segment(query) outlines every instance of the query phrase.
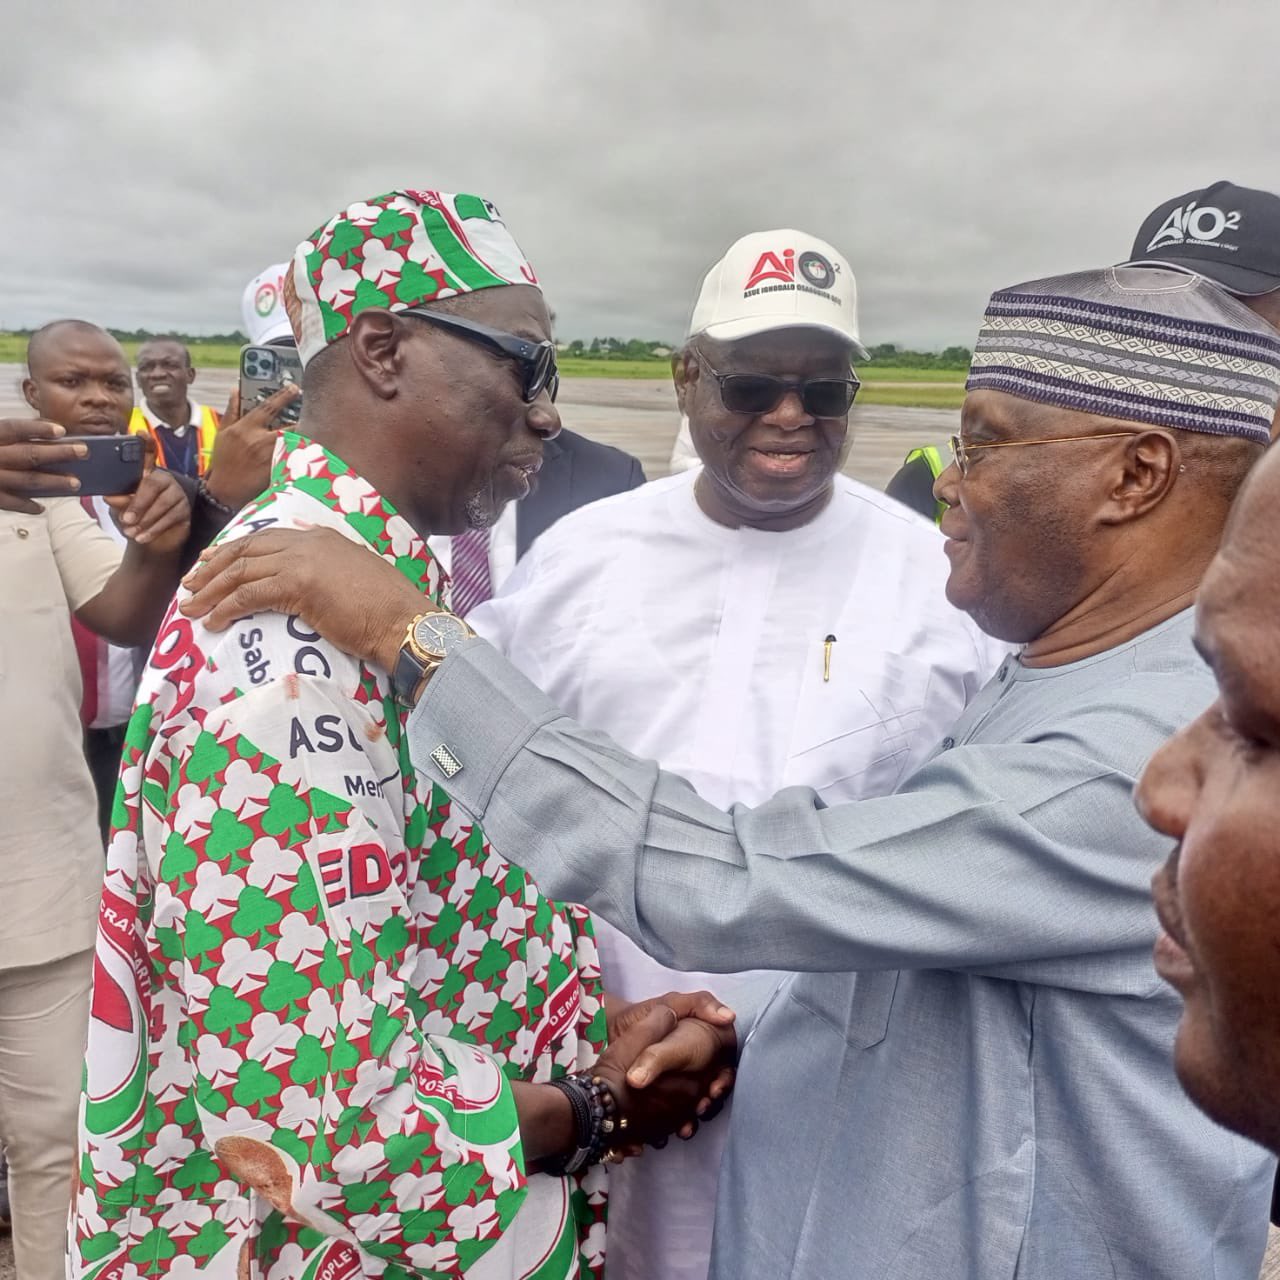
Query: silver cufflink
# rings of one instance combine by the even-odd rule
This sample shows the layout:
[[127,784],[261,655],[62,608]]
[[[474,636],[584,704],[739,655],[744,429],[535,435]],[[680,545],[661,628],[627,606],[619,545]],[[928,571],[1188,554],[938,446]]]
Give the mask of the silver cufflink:
[[446,778],[451,778],[461,771],[463,765],[445,744],[440,744],[430,753],[430,757]]

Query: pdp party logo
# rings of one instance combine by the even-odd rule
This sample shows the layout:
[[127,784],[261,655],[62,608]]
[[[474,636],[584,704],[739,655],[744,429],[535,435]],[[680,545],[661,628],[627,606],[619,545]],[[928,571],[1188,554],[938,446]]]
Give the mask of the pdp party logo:
[[90,1010],[89,1041],[93,1069],[86,1076],[83,1119],[88,1132],[95,1137],[119,1140],[142,1127],[147,1087],[146,1028],[151,1009],[146,994],[150,979],[148,962],[139,932],[137,906],[132,894],[112,876],[106,883],[101,896]]
[[265,280],[257,288],[254,298],[254,307],[258,316],[265,319],[279,306],[284,304],[284,273],[274,281]]

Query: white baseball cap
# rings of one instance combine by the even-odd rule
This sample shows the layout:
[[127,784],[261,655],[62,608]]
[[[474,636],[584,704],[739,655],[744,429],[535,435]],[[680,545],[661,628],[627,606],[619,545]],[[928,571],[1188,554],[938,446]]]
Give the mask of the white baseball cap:
[[858,334],[856,280],[845,258],[827,242],[794,228],[752,233],[736,241],[704,277],[693,311],[688,337],[704,334],[715,340],[731,341],[775,329],[809,326],[833,332],[852,341],[856,356],[867,358]]
[[285,338],[293,340],[292,328],[283,302],[283,278],[291,263],[285,262],[272,265],[251,280],[245,289],[242,299],[242,316],[244,329],[252,345],[263,345]]

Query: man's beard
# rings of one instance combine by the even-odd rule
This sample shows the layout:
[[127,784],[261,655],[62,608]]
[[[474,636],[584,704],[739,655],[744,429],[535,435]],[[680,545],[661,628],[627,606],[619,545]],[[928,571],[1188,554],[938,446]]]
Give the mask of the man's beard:
[[465,500],[464,511],[467,527],[476,530],[492,528],[497,521],[499,513],[495,508],[491,493],[487,494],[478,489]]

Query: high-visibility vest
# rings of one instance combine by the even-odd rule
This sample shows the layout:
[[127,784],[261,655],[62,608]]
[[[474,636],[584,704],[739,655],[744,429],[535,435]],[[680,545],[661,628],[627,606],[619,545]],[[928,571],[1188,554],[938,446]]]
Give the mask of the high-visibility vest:
[[[939,448],[932,446],[926,446],[915,449],[909,453],[904,461],[905,466],[917,459],[923,459],[928,466],[935,482],[948,465]],[[948,504],[935,499],[935,523],[939,523],[948,509]]]
[[[219,415],[208,406],[202,406],[199,425],[197,429],[197,474],[203,476],[208,468],[219,424]],[[128,427],[130,434],[149,434],[156,446],[157,466],[167,466],[163,441],[140,407],[134,407]]]

